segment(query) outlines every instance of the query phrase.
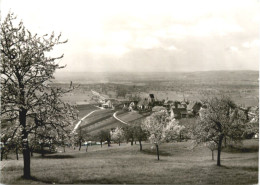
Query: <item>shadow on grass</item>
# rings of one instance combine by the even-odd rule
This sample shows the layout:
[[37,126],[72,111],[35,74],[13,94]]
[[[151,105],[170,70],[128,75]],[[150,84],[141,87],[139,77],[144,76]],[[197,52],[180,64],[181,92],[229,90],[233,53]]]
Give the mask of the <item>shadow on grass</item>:
[[224,169],[222,170],[226,169],[231,171],[235,170],[239,170],[251,172],[257,172],[258,170],[258,166],[228,166],[224,165],[218,166],[215,164],[211,166],[211,169]]
[[241,169],[242,170],[249,171],[253,171],[257,172],[258,171],[258,167],[256,166],[257,167],[247,166],[240,166],[242,167],[238,166],[240,167],[235,167]]
[[25,178],[22,176],[17,179],[18,181],[19,183],[19,181],[24,183],[24,181],[30,182],[28,181],[34,181],[47,184],[51,184],[55,181],[49,180],[43,180],[39,179],[36,177],[32,176],[29,178]]
[[[156,150],[143,149],[141,152],[142,153],[150,155],[157,155],[157,154]],[[164,151],[159,151],[159,155],[162,156],[172,156],[172,154]]]
[[[84,179],[86,180],[71,179],[71,182],[68,183],[83,184],[120,184],[124,183],[114,178],[101,178],[99,179]],[[30,181],[32,181],[40,183],[48,184],[52,184],[56,183],[59,184],[63,182],[59,182],[59,180],[55,178],[51,179],[38,178],[34,176],[31,176],[29,179],[22,176],[17,179],[18,181],[24,183],[24,182],[29,183],[34,183]]]
[[257,146],[246,147],[234,146],[230,146],[222,149],[223,152],[232,153],[250,153],[257,152],[259,151],[259,147]]
[[240,170],[249,171],[253,171],[257,172],[258,170],[258,166],[228,166],[222,165],[219,167],[232,170]]
[[56,155],[52,155],[38,156],[34,158],[47,159],[62,159],[75,158],[74,156],[70,155],[66,155],[54,154]]
[[103,178],[99,179],[92,179],[80,180],[76,180],[72,183],[79,184],[122,184],[125,182],[122,182],[114,178],[108,179],[110,178]]

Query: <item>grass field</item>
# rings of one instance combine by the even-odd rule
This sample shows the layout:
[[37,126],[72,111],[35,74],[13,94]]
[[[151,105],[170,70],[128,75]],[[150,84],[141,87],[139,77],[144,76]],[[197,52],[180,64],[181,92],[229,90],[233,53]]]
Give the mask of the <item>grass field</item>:
[[137,113],[138,112],[127,112],[125,113],[120,115],[119,113],[117,117],[122,120],[128,123],[139,120],[140,119],[144,117],[142,115]]
[[[216,161],[211,161],[211,151],[203,146],[198,147],[193,150],[190,149],[191,142],[182,142],[178,143],[168,143],[160,146],[161,156],[160,161],[156,161],[156,151],[150,147],[153,145],[147,143],[143,145],[144,151],[140,153],[138,145],[130,146],[130,144],[123,144],[120,147],[115,144],[110,147],[104,146],[101,149],[98,145],[89,147],[86,153],[84,147],[81,151],[68,149],[66,153],[61,153],[49,155],[44,158],[37,156],[33,157],[31,161],[31,169],[34,180],[25,180],[21,178],[23,165],[21,158],[19,161],[13,160],[9,160],[1,162],[2,169],[1,172],[1,182],[6,184],[15,183],[29,184],[40,183],[76,183],[86,184],[89,183],[104,183],[123,184],[121,183],[158,184],[256,184],[258,181],[258,151],[244,152],[237,152],[233,153],[223,152],[221,157],[223,166],[217,168]],[[258,140],[248,140],[244,142],[244,148],[258,148]]]
[[107,119],[105,119],[103,120],[95,123],[89,126],[83,128],[85,132],[86,132],[90,135],[94,136],[95,134],[101,130],[109,130],[113,128],[116,128],[117,126],[121,127],[125,125],[124,124],[118,121],[112,117],[111,117]]
[[115,111],[107,109],[108,110],[104,109],[106,110],[99,110],[95,112],[89,116],[85,119],[83,121],[81,125],[81,127],[85,127],[90,126],[96,123],[109,118],[112,117],[112,116]]
[[77,105],[77,109],[79,112],[78,111],[78,116],[80,119],[89,113],[95,110],[96,110],[100,109],[90,104],[86,104],[84,105]]
[[[108,109],[104,109],[102,110],[98,110],[89,116],[85,119],[84,119],[80,125],[83,131],[88,133],[88,134],[93,136],[98,132],[101,130],[112,129],[110,128],[115,128],[118,126],[123,127],[121,126],[125,126],[114,118],[113,117],[113,112],[114,114],[115,110]],[[121,112],[119,112],[119,115],[123,113]]]

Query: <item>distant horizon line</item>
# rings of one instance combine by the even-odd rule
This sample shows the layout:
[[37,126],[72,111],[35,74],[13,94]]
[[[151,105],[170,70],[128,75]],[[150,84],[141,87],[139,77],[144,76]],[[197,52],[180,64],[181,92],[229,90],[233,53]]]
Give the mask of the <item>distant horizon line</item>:
[[201,70],[197,70],[195,71],[57,71],[54,73],[181,73],[185,72],[189,73],[196,72],[244,72],[248,71],[253,72],[259,72],[259,70],[203,70],[199,71]]

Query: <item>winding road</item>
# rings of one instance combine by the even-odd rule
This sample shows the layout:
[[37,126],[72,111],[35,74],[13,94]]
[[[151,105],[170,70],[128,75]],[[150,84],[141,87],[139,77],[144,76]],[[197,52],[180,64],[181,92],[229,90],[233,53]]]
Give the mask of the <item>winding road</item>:
[[[95,110],[91,112],[86,115],[82,118],[81,118],[79,122],[78,120],[78,122],[75,126],[73,130],[73,132],[75,132],[84,119],[85,119],[92,114],[97,111],[98,111],[100,110]],[[129,124],[125,122],[117,117],[116,115],[118,111],[116,111],[115,113],[114,111],[113,117],[120,122],[126,125],[127,125]]]
[[91,112],[86,115],[82,118],[80,120],[75,126],[73,130],[74,133],[78,127],[81,123],[82,121],[95,112],[99,110],[95,110]]
[[116,111],[113,115],[114,118],[124,124],[128,125],[129,124],[125,122],[120,119],[116,116],[116,113],[119,111]]

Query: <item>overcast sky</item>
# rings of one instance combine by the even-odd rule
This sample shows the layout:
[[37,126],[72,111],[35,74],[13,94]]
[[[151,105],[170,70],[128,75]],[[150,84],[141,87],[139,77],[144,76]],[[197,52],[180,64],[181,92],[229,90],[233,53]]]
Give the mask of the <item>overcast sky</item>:
[[15,13],[18,19],[22,19],[26,27],[34,33],[44,34],[53,32],[57,33],[62,32],[64,40],[68,38],[68,43],[56,49],[53,55],[65,53],[64,57],[59,63],[68,65],[63,71],[79,72],[90,71],[96,72],[125,71],[131,72],[136,71],[140,72],[161,71],[193,71],[216,70],[258,70],[260,45],[259,33],[260,9],[259,1],[255,0],[177,0],[159,0],[155,1],[149,0],[73,0],[69,1],[47,0],[1,0],[1,13],[4,18],[9,10]]

